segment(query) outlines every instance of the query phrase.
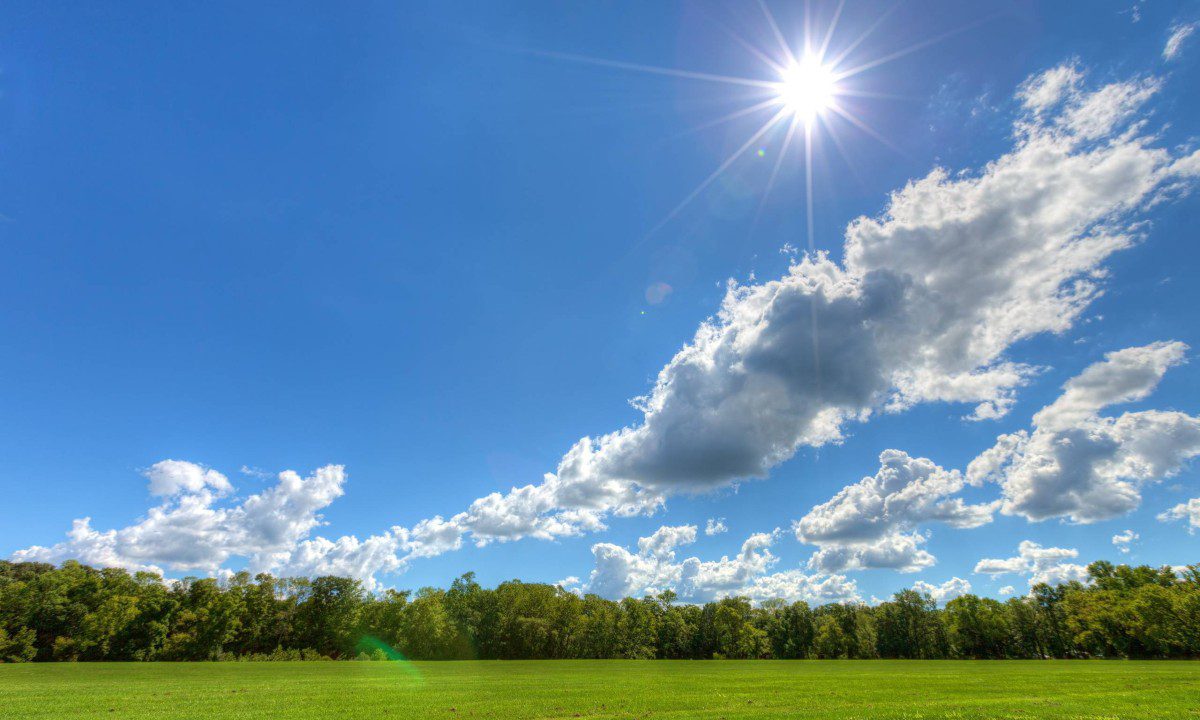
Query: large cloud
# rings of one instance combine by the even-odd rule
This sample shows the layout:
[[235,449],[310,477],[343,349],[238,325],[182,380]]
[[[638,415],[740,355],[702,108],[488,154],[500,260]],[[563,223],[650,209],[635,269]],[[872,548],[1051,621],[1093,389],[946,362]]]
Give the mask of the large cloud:
[[1200,418],[1179,412],[1154,410],[1127,412],[1116,417],[1100,417],[1099,411],[1110,405],[1144,399],[1154,389],[1167,369],[1184,361],[1186,346],[1177,342],[1164,342],[1112,352],[1066,383],[1062,396],[1033,417],[1033,430],[1000,436],[995,446],[979,456],[968,466],[967,477],[973,482],[993,479],[1001,485],[1003,497],[1001,512],[1035,521],[1061,517],[1080,523],[1089,523],[1125,514],[1140,505],[1140,487],[1177,472],[1185,460],[1200,453]]
[[956,496],[966,484],[962,474],[953,470],[946,470],[926,458],[913,458],[900,450],[887,450],[880,454],[880,468],[877,473],[843,489],[827,502],[816,507],[793,525],[797,540],[821,546],[810,560],[810,567],[826,572],[871,568],[889,568],[911,572],[933,565],[936,559],[921,547],[926,538],[917,531],[921,524],[937,522],[960,528],[976,527],[991,521],[994,506],[990,504],[971,505]]
[[770,572],[778,560],[769,550],[779,533],[758,533],[747,538],[736,556],[706,562],[695,557],[677,560],[676,549],[696,541],[697,527],[686,525],[662,527],[650,536],[639,539],[637,552],[609,543],[597,543],[592,548],[595,565],[587,582],[579,590],[613,598],[653,595],[670,588],[684,601],[699,602],[727,596],[745,596],[757,601],[780,598],[790,601],[829,602],[853,601],[858,599],[856,584],[839,575],[807,575],[797,570]]

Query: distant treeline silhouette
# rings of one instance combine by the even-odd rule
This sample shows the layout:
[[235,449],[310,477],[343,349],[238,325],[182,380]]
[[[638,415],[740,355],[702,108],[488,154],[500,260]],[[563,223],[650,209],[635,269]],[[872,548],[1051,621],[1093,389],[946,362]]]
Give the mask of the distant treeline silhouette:
[[755,607],[746,598],[729,598],[698,605],[678,603],[670,590],[654,597],[613,601],[593,595],[580,596],[551,585],[509,581],[487,590],[466,573],[445,589],[367,593],[358,581],[342,577],[286,578],[240,573],[227,580],[191,578],[165,582],[156,574],[92,568],[72,561],[60,566],[0,561],[0,661],[379,659],[400,656],[415,659],[666,658],[1200,658],[1200,564],[1177,574],[1169,568],[1134,567],[1101,561],[1089,565],[1089,584],[1036,585],[1027,596],[1000,601],[967,594],[939,608],[929,595],[905,589],[877,606],[773,601]]

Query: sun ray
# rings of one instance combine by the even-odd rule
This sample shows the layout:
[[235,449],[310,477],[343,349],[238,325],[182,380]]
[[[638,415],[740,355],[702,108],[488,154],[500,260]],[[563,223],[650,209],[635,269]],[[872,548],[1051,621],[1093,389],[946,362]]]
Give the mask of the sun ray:
[[815,239],[813,211],[814,205],[812,144],[813,124],[806,124],[804,137],[805,145],[805,178],[806,200],[806,227],[808,248],[810,252],[815,251]]
[[847,70],[839,71],[835,74],[836,80],[844,80],[863,72],[930,46],[948,38],[974,28],[994,18],[998,14],[991,14],[976,21],[943,33],[877,59],[862,64]]
[[685,207],[765,134],[777,124],[779,120],[787,114],[788,110],[785,106],[781,109],[732,154],[725,159],[710,175],[687,196],[661,221],[647,233],[647,237],[654,235],[659,230],[672,220]]
[[774,73],[779,74],[783,72],[786,68],[780,63],[724,24],[714,18],[710,20],[724,32],[741,45],[745,49],[771,69]]
[[829,105],[829,109],[833,111],[886,146],[905,157],[911,157],[911,156],[866,123],[835,103]]
[[[815,241],[814,204],[812,142],[813,124],[805,124],[806,221],[808,252],[815,253]],[[813,363],[813,376],[817,397],[821,397],[821,374],[818,325],[818,303],[810,302],[812,337]]]
[[899,6],[899,2],[896,2],[883,13],[855,40],[842,50],[833,60],[829,61],[828,65],[832,67],[836,67],[840,65],[842,61],[872,34]]
[[767,200],[773,189],[775,182],[797,130],[801,123],[800,118],[794,115],[788,129],[761,198],[756,209],[755,215],[752,221],[749,235],[752,236],[757,226]]
[[812,54],[811,46],[812,10],[812,4],[811,0],[804,0],[803,7],[803,13],[804,17],[803,22],[803,55],[807,56]]
[[772,97],[758,103],[729,113],[684,130],[672,136],[672,139],[678,139],[734,120],[778,105],[777,98]]
[[912,96],[903,95],[892,93],[886,93],[853,89],[842,86],[838,86],[837,97],[860,97],[864,98],[915,101],[919,99]]
[[863,191],[867,191],[868,187],[867,182],[852,161],[840,136],[839,129],[835,124],[830,123],[825,126],[827,134],[845,163],[846,166],[854,177],[857,184]]
[[844,8],[845,0],[839,0],[838,4],[832,19],[823,39],[822,43],[816,54],[817,58],[823,61],[836,28],[842,12]]
[[761,9],[786,61],[784,66],[791,65],[796,63],[796,59],[791,49],[764,0],[757,0]]
[[527,50],[528,53],[549,58],[578,63],[688,79],[771,89],[776,84],[771,81],[667,68],[559,52],[534,50]]

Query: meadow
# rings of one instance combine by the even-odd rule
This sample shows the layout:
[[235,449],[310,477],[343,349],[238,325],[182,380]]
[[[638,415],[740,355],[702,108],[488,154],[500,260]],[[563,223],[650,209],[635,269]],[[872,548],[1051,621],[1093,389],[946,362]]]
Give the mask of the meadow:
[[312,662],[244,663],[58,663],[0,665],[0,716],[16,718],[189,718],[215,720],[230,718],[337,718],[341,720],[397,718],[760,718],[869,719],[1000,718],[1019,719],[1200,718],[1200,663],[1183,661],[638,661]]

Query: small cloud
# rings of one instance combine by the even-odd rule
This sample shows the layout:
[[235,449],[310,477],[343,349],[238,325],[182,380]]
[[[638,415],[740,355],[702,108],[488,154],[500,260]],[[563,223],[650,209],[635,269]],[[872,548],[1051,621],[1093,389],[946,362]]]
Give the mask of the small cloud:
[[1162,522],[1168,522],[1184,520],[1189,524],[1189,533],[1194,534],[1197,528],[1200,528],[1200,498],[1193,498],[1184,503],[1180,503],[1173,507],[1159,514],[1156,518]]
[[1127,530],[1112,537],[1112,544],[1122,553],[1129,553],[1132,544],[1140,538],[1139,534],[1128,528]]
[[1135,4],[1125,10],[1119,12],[1119,14],[1130,14],[1132,23],[1138,23],[1142,19],[1140,10],[1140,6],[1145,0],[1137,0]]
[[1011,595],[1015,592],[1015,588],[1011,585],[1006,585],[998,590],[1000,596],[1006,596]]
[[712,536],[724,533],[728,531],[724,518],[709,518],[706,523],[705,532],[706,536]]
[[914,583],[912,589],[929,595],[937,604],[944,604],[971,591],[971,583],[956,576],[938,586],[919,580]]
[[1170,35],[1163,49],[1163,58],[1169,61],[1174,59],[1179,53],[1183,42],[1194,33],[1197,23],[1194,22],[1185,24],[1176,24],[1172,26]]

